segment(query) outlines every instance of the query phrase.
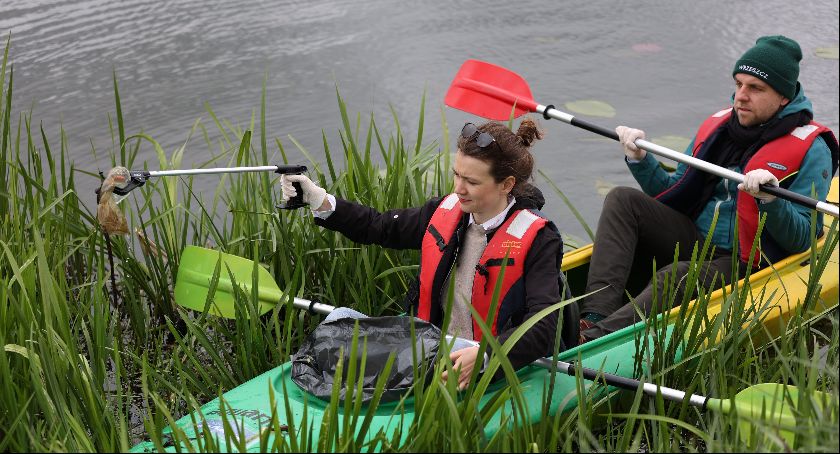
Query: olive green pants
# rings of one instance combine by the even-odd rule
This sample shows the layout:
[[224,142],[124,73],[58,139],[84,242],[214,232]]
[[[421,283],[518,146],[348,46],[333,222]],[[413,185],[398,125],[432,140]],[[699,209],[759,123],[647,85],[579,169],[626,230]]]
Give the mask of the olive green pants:
[[[692,219],[634,188],[616,187],[607,195],[597,229],[587,282],[586,292],[597,292],[583,300],[581,314],[596,313],[606,317],[581,334],[589,341],[641,321],[641,315],[647,316],[664,311],[682,303],[687,287],[694,297],[699,286],[706,289],[717,288],[732,280],[732,251],[717,250],[703,263],[693,282],[686,282],[690,269],[690,261],[695,244],[701,249],[705,239],[698,231]],[[648,282],[642,289],[626,288],[629,281]],[[747,267],[738,265],[738,278],[742,277]],[[625,302],[625,290],[631,295],[630,302]]]

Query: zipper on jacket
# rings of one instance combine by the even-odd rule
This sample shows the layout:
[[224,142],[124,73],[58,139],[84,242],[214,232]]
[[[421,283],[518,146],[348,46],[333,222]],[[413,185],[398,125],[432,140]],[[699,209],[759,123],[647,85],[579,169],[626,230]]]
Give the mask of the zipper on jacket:
[[[720,222],[719,213],[720,205],[724,203],[732,200],[731,193],[729,187],[729,181],[722,177],[722,181],[726,195],[726,200],[718,200],[715,204],[713,215],[713,220],[716,216]],[[726,243],[731,245],[731,239],[729,231],[731,231],[733,221],[732,216],[730,216],[728,230],[726,233]],[[737,206],[735,208],[737,211]]]
[[460,230],[456,228],[455,234],[455,238],[459,247],[454,251],[454,255],[452,263],[449,269],[443,282],[446,288],[441,288],[440,298],[440,302],[443,310],[445,309],[444,304],[445,301],[444,296],[444,292],[448,295],[448,290],[449,282],[451,275],[452,271],[455,267],[457,263],[458,255],[461,246],[460,237]]

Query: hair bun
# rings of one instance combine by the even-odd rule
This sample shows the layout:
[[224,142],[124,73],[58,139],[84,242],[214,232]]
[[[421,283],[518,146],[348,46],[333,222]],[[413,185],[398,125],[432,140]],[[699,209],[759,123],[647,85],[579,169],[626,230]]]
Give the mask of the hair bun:
[[543,134],[539,129],[535,121],[526,117],[521,123],[516,133],[516,135],[524,146],[530,146],[534,141],[542,138]]

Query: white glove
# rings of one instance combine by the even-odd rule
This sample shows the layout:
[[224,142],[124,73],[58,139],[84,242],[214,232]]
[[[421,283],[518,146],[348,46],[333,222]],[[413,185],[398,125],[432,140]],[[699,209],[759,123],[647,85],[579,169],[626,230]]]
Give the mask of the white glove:
[[764,184],[768,184],[772,186],[779,187],[779,180],[769,171],[765,169],[756,169],[749,172],[744,175],[744,181],[738,185],[738,189],[744,191],[754,197],[758,198],[764,203],[770,202],[776,199],[776,197],[772,195],[759,191],[759,185]]
[[320,187],[313,182],[305,175],[291,175],[281,174],[281,187],[284,201],[287,201],[298,194],[292,183],[299,183],[303,192],[303,201],[312,209],[317,211],[320,210],[326,198],[326,190]]
[[617,126],[616,131],[620,142],[623,146],[625,155],[630,159],[638,161],[644,159],[646,155],[646,151],[637,147],[634,142],[638,139],[645,139],[645,135],[644,131],[623,126]]

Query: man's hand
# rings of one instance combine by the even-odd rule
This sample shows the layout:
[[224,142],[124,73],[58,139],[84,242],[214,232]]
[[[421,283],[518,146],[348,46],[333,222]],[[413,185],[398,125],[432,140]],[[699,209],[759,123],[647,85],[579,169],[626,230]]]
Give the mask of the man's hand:
[[623,126],[617,126],[616,131],[620,142],[623,146],[625,154],[629,159],[639,161],[645,158],[647,152],[644,150],[637,147],[634,142],[638,139],[645,139],[645,135],[644,131]]
[[749,172],[744,175],[744,181],[738,185],[738,189],[743,191],[759,199],[764,203],[769,203],[777,198],[774,196],[760,191],[759,186],[763,184],[768,184],[777,187],[779,186],[779,181],[772,173],[765,169],[756,169]]

